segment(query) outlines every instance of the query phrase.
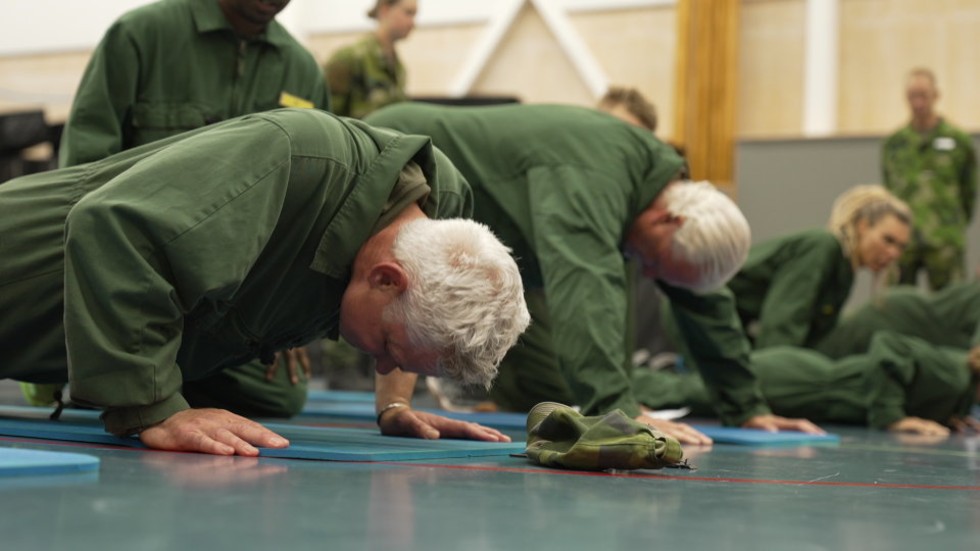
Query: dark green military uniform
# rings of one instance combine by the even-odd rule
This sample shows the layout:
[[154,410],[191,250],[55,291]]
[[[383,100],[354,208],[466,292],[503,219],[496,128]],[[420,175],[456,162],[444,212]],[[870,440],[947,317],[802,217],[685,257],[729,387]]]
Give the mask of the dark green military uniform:
[[[66,342],[73,400],[105,409],[106,429],[121,434],[149,426],[188,406],[180,392],[181,383],[325,336],[336,337],[340,302],[355,256],[362,244],[408,203],[418,201],[428,216],[467,216],[472,205],[468,187],[454,170],[435,170],[438,158],[426,137],[398,135],[317,110],[289,109],[247,116],[119,153],[98,162],[11,180],[0,187],[0,312],[0,347],[5,351],[0,376],[38,382],[65,381]],[[407,202],[390,203],[400,173],[411,160],[420,166],[430,185],[413,188]]]
[[811,347],[833,328],[851,291],[854,279],[854,270],[850,259],[846,257],[837,238],[827,230],[815,229],[792,234],[763,242],[753,246],[744,265],[727,285],[735,296],[739,316],[755,348],[783,345]]
[[[835,361],[813,350],[780,345],[751,353],[752,368],[759,380],[764,396],[775,414],[809,419],[816,422],[860,424],[882,429],[908,415],[945,423],[953,416],[966,416],[976,399],[977,376],[968,367],[966,349],[938,347],[920,339],[884,331],[875,334],[867,353]],[[711,400],[697,374],[679,374],[658,370],[649,380],[655,383],[649,390],[651,394],[659,392],[661,397],[654,406],[660,408],[690,406],[698,413],[710,412]]]
[[[630,416],[639,415],[642,399],[633,392],[627,349],[627,268],[620,246],[630,224],[676,176],[683,162],[673,149],[646,132],[595,110],[569,106],[527,105],[466,108],[404,103],[382,109],[364,119],[369,123],[431,136],[472,185],[475,199],[474,218],[490,226],[504,242],[514,249],[525,285],[533,324],[504,360],[491,397],[505,409],[528,411],[536,402],[553,401],[580,405],[587,416],[620,409]],[[703,360],[711,387],[719,392],[718,406],[728,420],[739,423],[752,415],[768,412],[747,368],[747,343],[739,331],[732,301],[710,300],[664,285],[684,322],[682,326]]]
[[91,58],[76,94],[60,147],[60,163],[62,167],[98,160],[117,152],[240,115],[283,107],[313,107],[329,110],[329,96],[319,66],[311,54],[276,21],[271,21],[263,35],[250,39],[238,37],[215,0],[161,0],[126,13],[109,28]]
[[385,105],[406,100],[405,86],[406,80],[406,71],[396,54],[389,64],[376,34],[369,34],[352,45],[339,49],[328,61],[323,68],[330,90],[333,109],[339,115],[361,118]]
[[941,119],[936,127],[927,133],[920,133],[909,125],[889,137],[884,144],[882,154],[883,183],[894,194],[908,203],[913,212],[915,232],[912,240],[899,262],[902,283],[914,285],[919,268],[925,268],[929,278],[929,284],[935,290],[963,277],[966,230],[972,220],[977,190],[977,160],[970,136]]
[[814,348],[834,359],[867,352],[874,333],[885,330],[916,337],[938,346],[966,349],[980,345],[980,280],[951,285],[939,291],[928,294],[913,286],[901,286],[890,288],[854,312],[844,317],[833,331]]

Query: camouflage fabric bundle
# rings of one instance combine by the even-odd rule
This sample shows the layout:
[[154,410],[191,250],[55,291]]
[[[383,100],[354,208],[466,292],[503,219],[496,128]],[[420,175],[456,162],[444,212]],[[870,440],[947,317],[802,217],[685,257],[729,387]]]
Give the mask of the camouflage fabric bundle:
[[678,441],[628,417],[620,410],[597,416],[584,416],[567,405],[551,402],[541,402],[531,409],[527,419],[527,443],[526,454],[531,461],[544,466],[583,470],[629,469],[656,469],[677,463],[683,458],[683,452]]

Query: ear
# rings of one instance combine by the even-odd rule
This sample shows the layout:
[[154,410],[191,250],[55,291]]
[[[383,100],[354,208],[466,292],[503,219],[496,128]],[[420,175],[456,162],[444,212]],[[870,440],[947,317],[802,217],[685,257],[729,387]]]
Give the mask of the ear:
[[665,208],[661,207],[654,207],[651,216],[650,221],[653,225],[664,224],[678,227],[682,226],[686,218],[680,215],[675,215]]
[[405,271],[398,263],[390,261],[386,261],[373,265],[368,273],[368,283],[372,289],[392,293],[399,295],[407,289],[409,281],[408,275]]

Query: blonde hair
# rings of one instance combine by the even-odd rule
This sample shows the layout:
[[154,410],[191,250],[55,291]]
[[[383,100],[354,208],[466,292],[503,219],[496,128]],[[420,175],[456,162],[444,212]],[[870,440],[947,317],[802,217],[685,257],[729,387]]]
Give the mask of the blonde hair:
[[838,196],[833,205],[828,223],[828,229],[840,242],[845,255],[856,267],[859,263],[858,254],[858,226],[860,222],[866,222],[870,228],[887,216],[893,216],[908,226],[912,225],[911,211],[906,203],[878,184],[856,185]]

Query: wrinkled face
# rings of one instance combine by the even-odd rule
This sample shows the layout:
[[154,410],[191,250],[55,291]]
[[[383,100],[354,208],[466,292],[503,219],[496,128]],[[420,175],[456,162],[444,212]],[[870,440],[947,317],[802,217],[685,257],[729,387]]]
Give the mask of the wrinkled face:
[[914,118],[923,119],[930,117],[932,115],[934,106],[939,95],[932,82],[928,77],[918,75],[910,77],[906,89],[906,97],[911,111]]
[[910,238],[911,228],[894,215],[887,215],[872,226],[863,221],[859,222],[857,227],[858,241],[857,245],[859,262],[860,266],[865,267],[876,273],[888,267],[898,259],[908,244]]
[[390,296],[373,291],[365,285],[352,283],[346,290],[342,299],[340,321],[340,333],[347,342],[374,358],[377,373],[388,374],[396,368],[425,375],[438,375],[437,363],[440,356],[437,352],[417,349],[410,344],[406,329],[403,324],[384,319],[384,310],[391,300]]
[[387,29],[392,40],[397,41],[406,38],[414,28],[415,24],[415,19],[418,9],[416,0],[402,0],[394,4],[387,6],[382,6],[378,13],[378,21]]
[[672,246],[674,235],[684,220],[674,216],[659,208],[651,207],[643,211],[634,221],[630,227],[624,240],[623,247],[625,256],[641,261],[643,277],[660,280],[675,286],[688,288],[697,284],[700,278],[700,274],[696,267],[687,262],[674,257]]

